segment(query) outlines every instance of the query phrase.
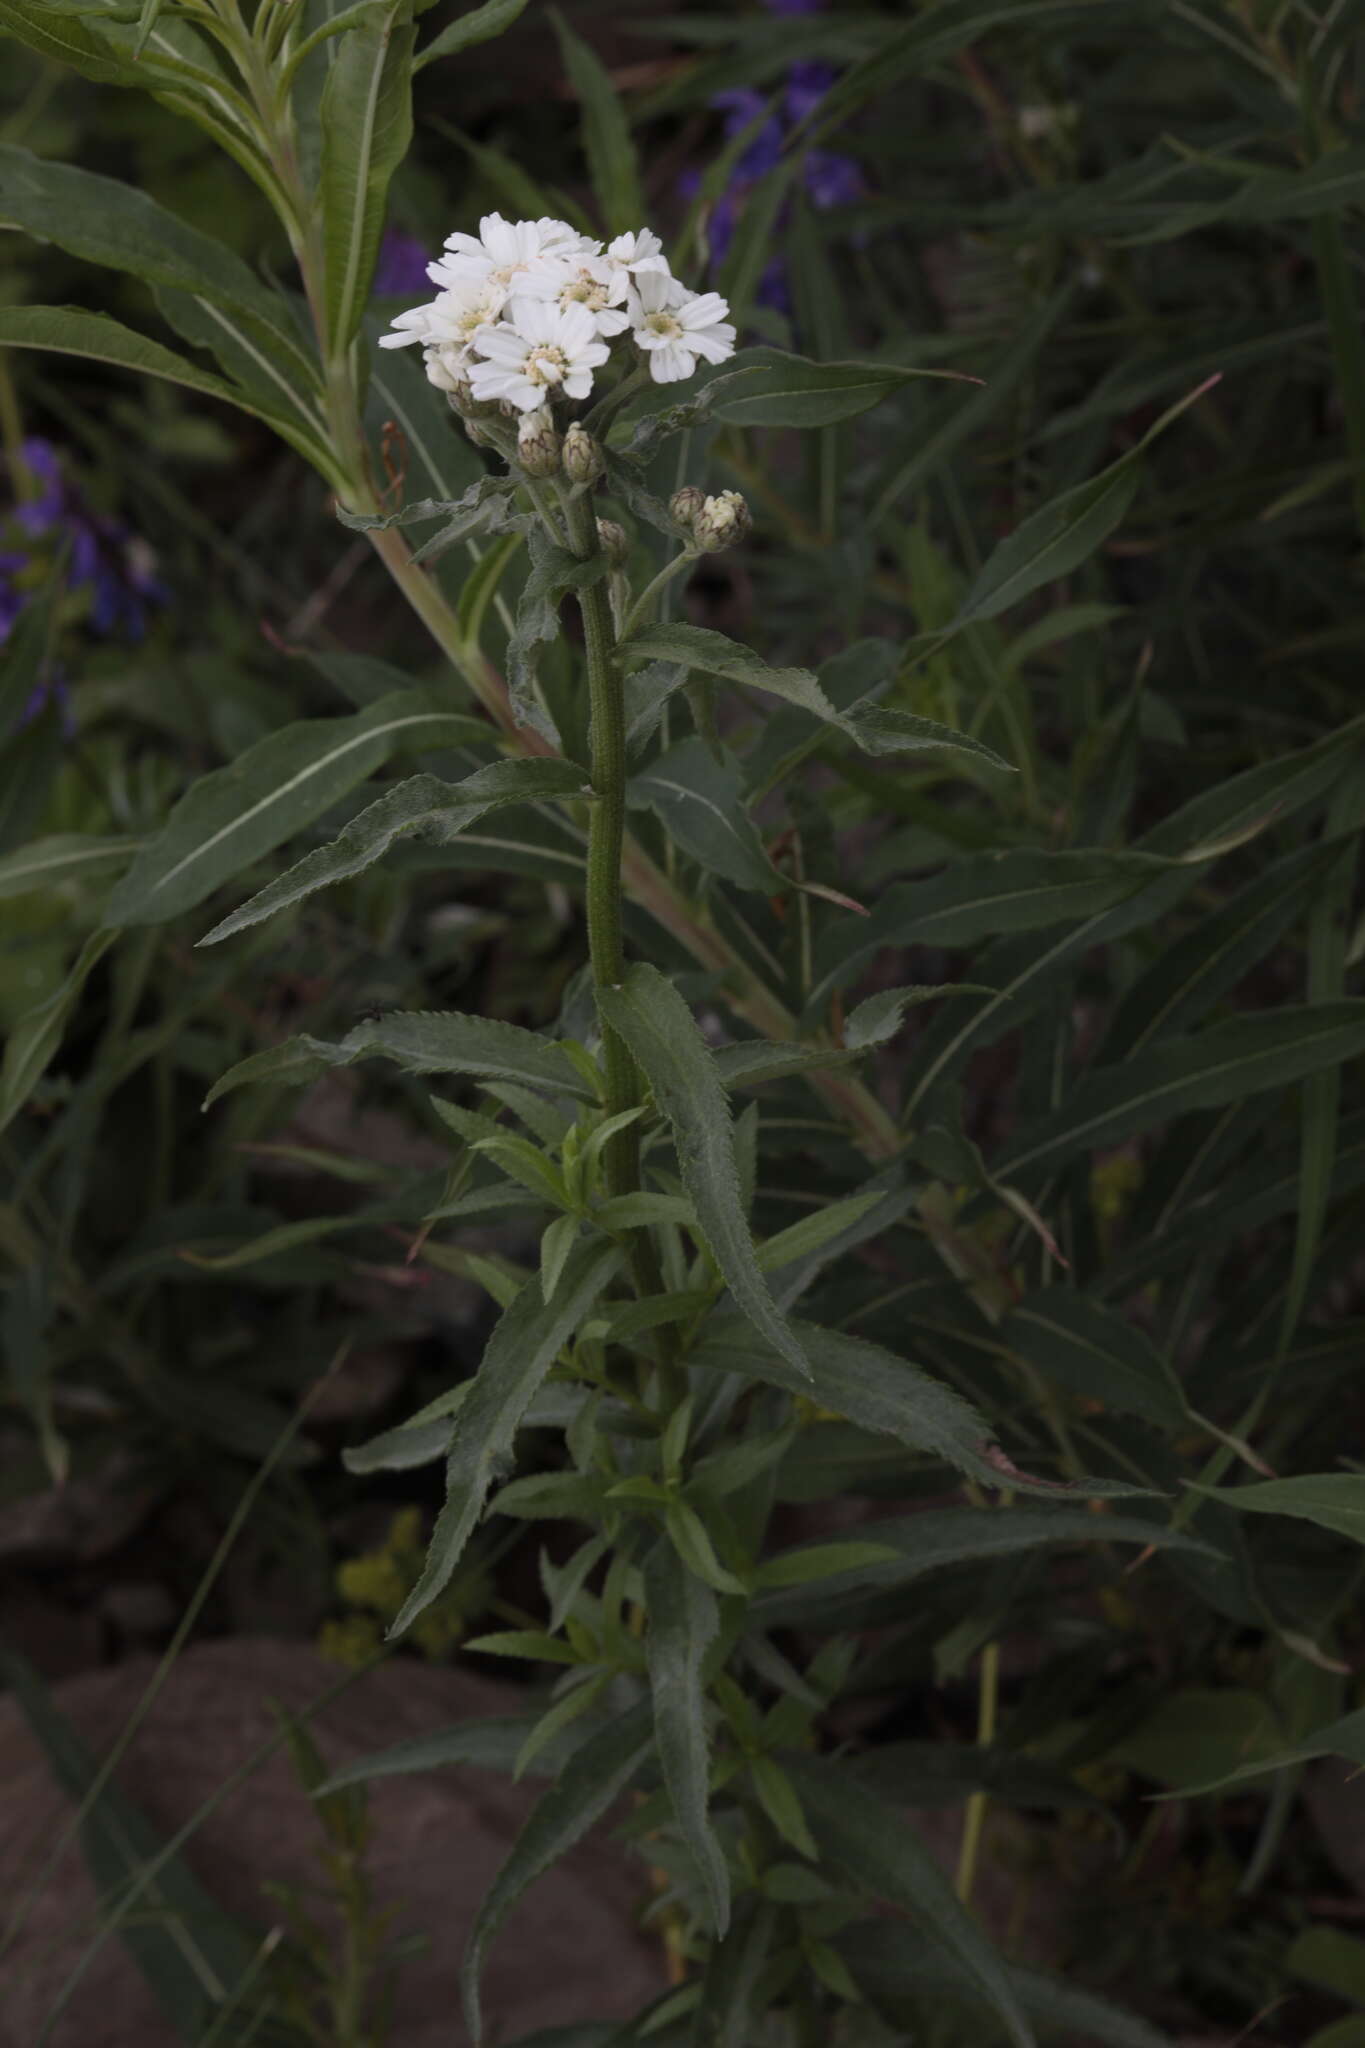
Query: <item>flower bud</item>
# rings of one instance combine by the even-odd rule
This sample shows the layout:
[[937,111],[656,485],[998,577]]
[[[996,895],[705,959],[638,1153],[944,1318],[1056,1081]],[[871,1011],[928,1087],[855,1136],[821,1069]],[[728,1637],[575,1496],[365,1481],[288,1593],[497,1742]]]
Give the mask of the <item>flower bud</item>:
[[557,472],[560,465],[561,438],[554,425],[548,406],[542,406],[521,416],[518,431],[517,460],[526,474],[536,478],[547,477]]
[[703,492],[696,485],[684,485],[674,492],[669,501],[669,511],[679,524],[690,529],[705,500]]
[[588,485],[594,483],[603,474],[605,463],[599,443],[577,421],[568,427],[564,437],[562,456],[563,469],[573,483]]
[[726,490],[714,496],[706,497],[693,522],[693,531],[698,546],[705,552],[716,552],[742,541],[752,529],[752,520],[746,501],[737,491]]
[[629,541],[625,529],[616,521],[598,518],[596,524],[598,540],[608,559],[609,565],[614,569],[625,565],[629,552]]

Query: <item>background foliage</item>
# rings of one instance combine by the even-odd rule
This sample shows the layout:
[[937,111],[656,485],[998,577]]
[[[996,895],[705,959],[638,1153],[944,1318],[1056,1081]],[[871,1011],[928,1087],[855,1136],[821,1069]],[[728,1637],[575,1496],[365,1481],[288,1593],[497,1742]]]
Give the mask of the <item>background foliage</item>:
[[[368,355],[409,238],[427,250],[488,208],[666,230],[680,271],[717,282],[752,347],[877,370],[793,383],[771,354],[691,422],[645,419],[605,486],[642,581],[660,557],[645,498],[696,477],[748,494],[755,538],[699,571],[639,654],[695,676],[635,750],[628,950],[666,973],[703,1025],[683,1097],[728,1084],[760,1261],[814,1371],[807,1386],[725,1306],[692,1329],[690,1443],[623,1430],[600,1328],[538,1395],[495,1507],[420,1629],[427,1655],[481,1632],[527,1682],[527,1720],[493,1745],[561,1768],[505,1896],[633,1781],[645,1796],[627,1833],[662,1877],[651,1911],[685,1984],[654,2014],[658,2041],[784,2041],[1159,2040],[1198,2030],[1338,2048],[1364,2040],[1365,1950],[1298,1795],[1315,1756],[1365,1759],[1359,1701],[1361,1212],[1359,571],[1365,518],[1359,7],[1212,0],[646,11],[360,7],[298,69],[306,218],[242,146],[196,29],[175,7],[2,3],[0,396],[11,513],[1,547],[0,792],[7,1501],[78,1480],[209,1511],[203,1549],[158,1568],[187,1601],[255,1470],[244,1540],[260,1585],[288,1560],[292,1627],[366,1655],[419,1581],[414,1526],[439,1508],[449,1409],[402,1428],[468,1378],[555,1211],[485,1140],[512,1120],[562,1166],[566,1074],[490,1068],[430,1085],[427,1059],[334,1072],[302,1112],[281,1086],[237,1088],[198,1114],[220,1075],[291,1037],[383,1045],[388,1011],[458,1011],[559,1038],[587,1036],[576,824],[564,806],[496,812],[207,949],[203,937],[404,773],[463,775],[490,759],[528,568],[518,532],[452,539],[423,585],[400,529],[344,530],[330,510],[460,498],[485,465],[411,365]],[[1011,1816],[1016,1885],[1071,1880],[1061,1954],[999,1962],[889,1804],[962,1806],[966,1892],[987,1800]],[[833,706],[941,721],[990,753],[862,753],[699,632],[817,672]],[[721,1287],[690,1218],[662,1136],[649,1156],[667,1285],[707,1309]],[[380,1400],[330,1423],[290,1417],[341,1344],[386,1350]],[[585,718],[570,630],[539,661],[540,708],[581,756]],[[616,1519],[668,1530],[640,1584],[577,1545]],[[714,1747],[708,1826],[705,1748],[637,1702],[675,1690],[698,1729],[704,1676]],[[364,1828],[353,1787],[327,1811],[344,1886]],[[188,2040],[213,2023],[147,1952]],[[281,2027],[312,2011],[297,1983],[270,1991]],[[913,1910],[919,1937],[866,1914],[868,1897]],[[14,1666],[34,1719],[60,1741],[50,1701]],[[346,157],[363,101],[375,147]],[[203,1625],[237,1625],[209,1583]]]

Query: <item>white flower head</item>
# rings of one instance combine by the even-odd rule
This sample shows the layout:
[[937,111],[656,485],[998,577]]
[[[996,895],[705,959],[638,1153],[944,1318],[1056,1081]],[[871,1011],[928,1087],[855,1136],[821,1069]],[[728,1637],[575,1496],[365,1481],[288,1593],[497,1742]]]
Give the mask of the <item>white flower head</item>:
[[669,276],[669,263],[662,253],[661,239],[648,228],[642,228],[636,231],[621,234],[608,244],[607,257],[612,266],[630,276],[653,273]]
[[451,374],[458,374],[465,364],[475,333],[497,317],[506,296],[500,287],[489,282],[470,281],[440,292],[433,301],[395,316],[392,332],[379,336],[379,345],[390,349],[421,341],[428,356],[438,351]]
[[591,315],[597,335],[609,340],[624,332],[630,323],[625,306],[629,288],[628,274],[588,248],[564,257],[558,255],[544,259],[517,281],[518,296],[543,300],[564,308],[574,303],[583,306]]
[[457,231],[445,239],[447,254],[429,266],[428,274],[437,285],[457,287],[473,283],[502,287],[504,301],[529,273],[537,270],[547,257],[575,255],[582,247],[594,252],[599,245],[589,242],[567,223],[547,216],[535,221],[507,222],[498,212],[482,217],[478,238]]
[[696,372],[698,358],[717,364],[734,353],[736,330],[726,319],[728,304],[718,293],[693,294],[671,277],[648,271],[635,278],[629,301],[634,341],[649,357],[651,376],[654,382],[667,383],[688,379]]
[[475,397],[480,400],[507,400],[521,412],[532,412],[559,394],[574,399],[586,399],[592,388],[594,370],[608,359],[608,346],[598,339],[593,317],[583,305],[572,303],[564,308],[546,300],[519,298],[511,300],[505,319],[478,330],[468,377]]

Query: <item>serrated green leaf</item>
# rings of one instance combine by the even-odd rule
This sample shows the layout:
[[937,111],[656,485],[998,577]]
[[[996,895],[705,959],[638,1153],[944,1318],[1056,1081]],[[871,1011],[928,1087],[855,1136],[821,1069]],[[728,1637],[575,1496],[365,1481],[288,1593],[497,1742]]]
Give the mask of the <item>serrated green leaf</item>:
[[516,1431],[530,1402],[558,1356],[615,1273],[621,1256],[615,1247],[595,1239],[578,1246],[568,1258],[553,1302],[545,1303],[538,1277],[529,1280],[498,1322],[488,1342],[469,1395],[457,1413],[447,1460],[447,1496],[437,1519],[422,1572],[392,1626],[390,1636],[400,1636],[449,1583],[483,1507],[489,1487],[511,1453]]
[[570,763],[550,758],[498,760],[454,785],[427,774],[405,779],[364,808],[332,842],[311,852],[204,935],[197,944],[212,945],[299,902],[312,893],[363,872],[400,841],[415,840],[424,845],[446,845],[486,814],[506,806],[592,796],[583,771]]
[[256,743],[234,762],[199,779],[177,803],[161,832],[143,848],[131,869],[111,894],[104,915],[108,926],[158,923],[194,907],[215,889],[312,822],[401,749],[427,750],[463,742],[479,722],[440,710],[418,691],[390,696],[348,718],[307,720],[286,726]]
[[651,1706],[644,1700],[579,1746],[527,1821],[480,1905],[466,1950],[462,1973],[466,2023],[476,2048],[483,2038],[479,1983],[485,1951],[505,1916],[522,1893],[573,1847],[628,1787],[648,1757],[653,1739]]
[[802,1351],[775,1306],[758,1266],[742,1203],[730,1112],[715,1064],[685,1001],[658,970],[641,962],[630,968],[621,987],[599,991],[604,1019],[621,1035],[646,1077],[672,1131],[682,1180],[709,1248],[738,1305],[759,1333],[800,1373],[807,1371]]
[[624,659],[672,662],[776,695],[843,733],[862,750],[875,755],[903,752],[960,752],[1000,769],[1010,765],[981,741],[938,722],[880,706],[855,706],[840,712],[825,693],[815,673],[804,668],[774,668],[751,649],[711,629],[678,622],[641,626],[621,646]]
[[644,1582],[648,1627],[646,1647],[657,1746],[664,1779],[680,1831],[705,1885],[714,1936],[724,1938],[731,1914],[729,1874],[725,1856],[709,1820],[709,1752],[702,1662],[719,1626],[714,1592],[687,1569],[669,1543],[657,1543],[644,1565]]
[[327,1071],[372,1056],[383,1056],[411,1073],[460,1073],[521,1084],[588,1100],[589,1089],[575,1066],[558,1046],[534,1033],[495,1019],[441,1012],[392,1012],[377,1020],[361,1023],[336,1044],[303,1034],[241,1061],[216,1082],[205,1099],[205,1108],[224,1093],[248,1083],[271,1082],[297,1087]]

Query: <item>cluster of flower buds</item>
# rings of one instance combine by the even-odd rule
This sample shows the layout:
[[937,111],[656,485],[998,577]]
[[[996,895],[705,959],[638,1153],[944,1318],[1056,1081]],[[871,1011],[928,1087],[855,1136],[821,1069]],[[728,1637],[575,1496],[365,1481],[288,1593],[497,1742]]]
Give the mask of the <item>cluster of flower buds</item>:
[[689,485],[676,490],[668,503],[672,516],[689,532],[694,548],[701,552],[717,552],[743,541],[752,529],[752,519],[747,503],[741,494],[732,490],[725,490],[713,496],[706,496],[698,487]]
[[559,396],[579,401],[590,396],[596,371],[608,361],[613,343],[627,336],[648,362],[653,381],[670,384],[693,376],[700,360],[717,364],[734,353],[735,333],[725,300],[714,292],[695,294],[673,277],[658,237],[646,228],[618,236],[605,246],[555,218],[509,222],[495,212],[481,219],[479,237],[457,232],[447,239],[445,254],[427,268],[438,295],[430,302],[399,314],[380,346],[421,345],[431,382],[453,395],[466,382],[475,400],[506,400],[520,413],[534,413]]

